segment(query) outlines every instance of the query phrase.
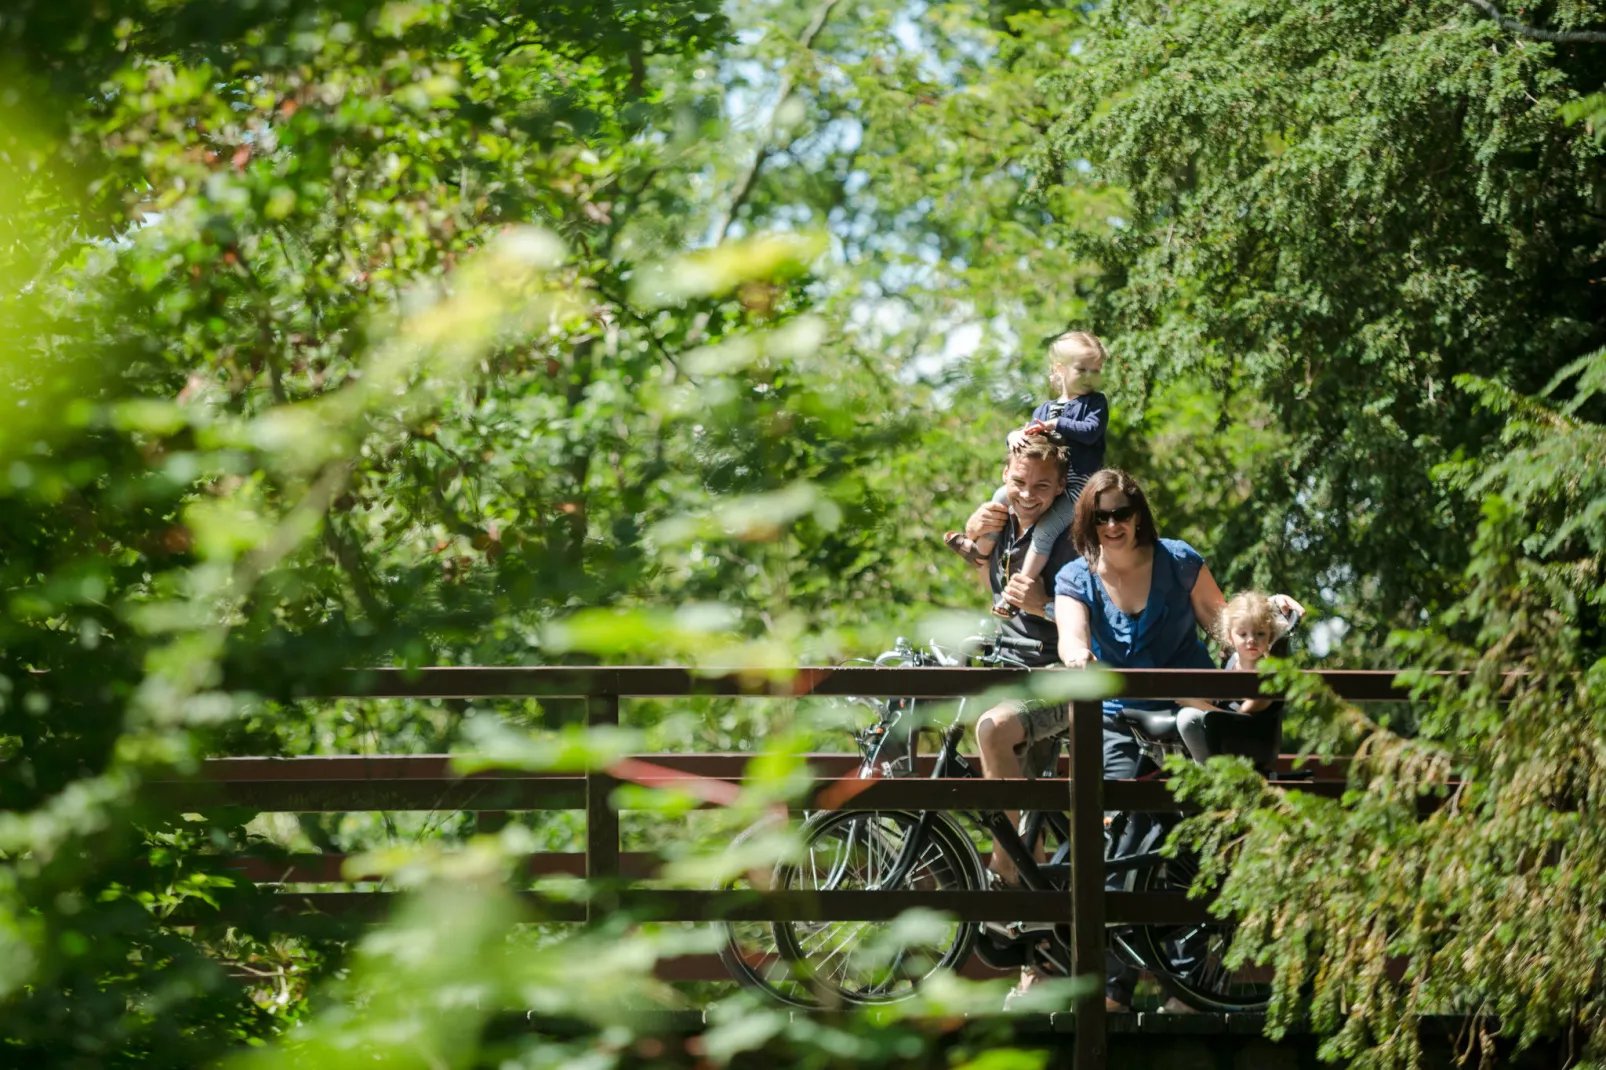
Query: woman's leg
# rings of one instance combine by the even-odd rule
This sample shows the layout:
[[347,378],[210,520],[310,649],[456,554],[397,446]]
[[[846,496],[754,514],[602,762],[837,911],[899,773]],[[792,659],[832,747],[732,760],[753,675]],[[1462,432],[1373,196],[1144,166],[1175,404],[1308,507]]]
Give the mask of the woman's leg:
[[[1111,779],[1133,779],[1153,770],[1155,766],[1138,742],[1130,729],[1105,718],[1102,736],[1102,769],[1104,777]],[[1106,953],[1106,1002],[1110,1009],[1129,1010],[1139,973],[1107,948]],[[1124,822],[1121,840],[1114,845],[1114,855],[1137,853],[1155,823],[1152,814],[1134,813]],[[1106,890],[1122,890],[1127,874],[1119,874],[1106,877]]]

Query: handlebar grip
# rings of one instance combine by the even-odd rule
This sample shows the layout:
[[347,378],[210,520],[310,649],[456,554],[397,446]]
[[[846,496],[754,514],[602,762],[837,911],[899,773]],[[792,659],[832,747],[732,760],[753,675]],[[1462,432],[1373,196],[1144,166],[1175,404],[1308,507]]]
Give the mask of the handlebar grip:
[[1032,653],[1041,653],[1044,645],[1041,641],[1028,638],[1000,634],[995,640],[997,647]]

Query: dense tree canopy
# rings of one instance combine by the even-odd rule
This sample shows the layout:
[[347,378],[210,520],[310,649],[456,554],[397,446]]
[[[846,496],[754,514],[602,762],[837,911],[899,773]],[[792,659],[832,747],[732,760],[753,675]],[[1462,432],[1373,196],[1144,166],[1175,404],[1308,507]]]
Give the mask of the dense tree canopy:
[[[1308,693],[1293,726],[1312,747],[1360,752],[1352,800],[1285,798],[1228,761],[1184,778],[1222,805],[1193,832],[1235,843],[1222,900],[1250,919],[1240,951],[1279,964],[1278,1024],[1309,1005],[1339,1054],[1409,1059],[1409,1015],[1481,1008],[1528,1037],[1581,1026],[1599,1056],[1602,931],[1601,707],[1606,205],[1605,6],[1563,1],[1500,17],[1478,2],[871,3],[866,0],[303,3],[299,0],[19,0],[0,13],[0,273],[5,419],[0,421],[0,1051],[42,1065],[190,1065],[266,1039],[333,1066],[350,1048],[444,1051],[453,1065],[571,1059],[589,1042],[536,1037],[516,1051],[479,1047],[485,1016],[429,1017],[484,962],[482,1007],[531,1006],[605,1019],[597,991],[660,1000],[612,934],[538,934],[501,959],[518,906],[473,881],[433,890],[386,942],[311,923],[274,923],[222,862],[247,842],[352,852],[432,837],[388,818],[170,814],[148,784],[211,755],[432,751],[562,730],[563,706],[306,702],[295,696],[342,665],[709,661],[776,665],[875,651],[981,599],[939,540],[995,485],[1005,432],[1045,390],[1044,340],[1071,326],[1100,333],[1113,351],[1111,458],[1149,483],[1164,531],[1198,544],[1225,587],[1278,586],[1314,606],[1325,664],[1476,669],[1462,685],[1428,681],[1410,716],[1386,724]],[[641,705],[628,728],[663,746],[803,745],[762,710]],[[892,1062],[916,1034],[808,1031],[744,1008],[710,1052],[756,1047],[789,1030],[797,1050]],[[477,842],[482,876],[575,828],[558,815]],[[540,950],[559,938],[597,969],[576,981]],[[1415,799],[1462,778],[1454,803],[1418,823]],[[1403,955],[1415,969],[1396,983],[1382,966]],[[454,816],[432,840],[466,837]]]

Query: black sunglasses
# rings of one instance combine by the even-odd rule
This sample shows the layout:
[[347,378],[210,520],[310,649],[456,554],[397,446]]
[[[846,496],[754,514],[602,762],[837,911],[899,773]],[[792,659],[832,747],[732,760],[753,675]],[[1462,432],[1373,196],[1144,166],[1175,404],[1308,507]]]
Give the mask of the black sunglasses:
[[1117,523],[1125,523],[1133,518],[1138,511],[1135,506],[1129,504],[1110,510],[1094,510],[1093,517],[1095,527],[1101,527],[1112,522]]

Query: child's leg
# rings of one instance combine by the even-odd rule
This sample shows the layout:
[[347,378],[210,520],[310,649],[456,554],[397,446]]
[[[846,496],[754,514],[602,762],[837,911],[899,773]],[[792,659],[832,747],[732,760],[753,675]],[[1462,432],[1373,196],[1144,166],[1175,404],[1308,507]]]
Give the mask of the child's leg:
[[1071,476],[1065,493],[1060,495],[1034,527],[1031,547],[1023,561],[1020,573],[1029,578],[1034,579],[1040,576],[1056,544],[1070,526],[1074,515],[1075,503],[1086,478]]

